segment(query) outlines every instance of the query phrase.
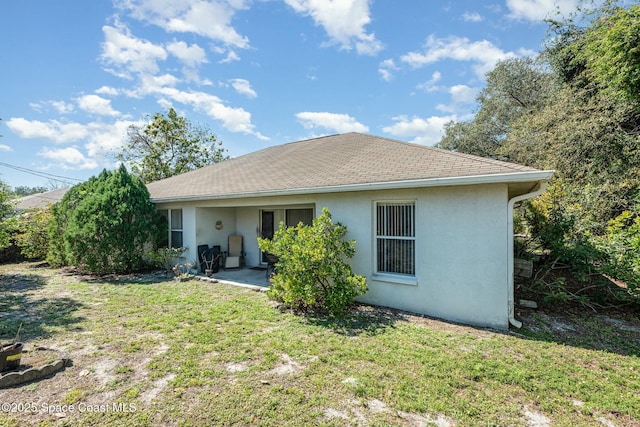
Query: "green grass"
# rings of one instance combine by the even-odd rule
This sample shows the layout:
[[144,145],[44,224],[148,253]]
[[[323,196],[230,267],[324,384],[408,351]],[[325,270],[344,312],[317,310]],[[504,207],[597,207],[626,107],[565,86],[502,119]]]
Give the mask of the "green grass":
[[[611,347],[601,338],[595,346],[592,337],[556,339],[549,333],[528,332],[529,336],[497,333],[408,316],[400,313],[362,308],[341,319],[300,317],[274,308],[263,294],[220,284],[198,281],[181,282],[167,281],[147,282],[135,277],[116,281],[82,280],[47,269],[31,269],[26,277],[38,284],[24,291],[10,294],[0,311],[17,313],[34,307],[38,317],[24,321],[23,340],[64,344],[74,360],[74,366],[34,387],[22,386],[20,399],[40,399],[52,403],[101,403],[133,405],[134,412],[76,413],[65,418],[64,425],[270,425],[411,425],[419,420],[434,420],[440,415],[460,426],[527,425],[526,411],[544,414],[554,426],[597,426],[601,416],[619,425],[640,424],[640,366],[638,338],[624,344],[614,335]],[[57,423],[55,416],[0,414],[0,426]],[[95,380],[100,360],[118,361],[107,369],[110,377],[102,382]],[[0,320],[0,338],[7,340],[16,323],[4,315]],[[57,376],[75,383],[53,394]],[[4,272],[26,266],[0,266],[0,281]],[[0,389],[0,402],[16,395]],[[61,319],[56,319],[54,307],[60,312]],[[61,310],[58,301],[69,303]],[[82,369],[90,373],[79,378]]]

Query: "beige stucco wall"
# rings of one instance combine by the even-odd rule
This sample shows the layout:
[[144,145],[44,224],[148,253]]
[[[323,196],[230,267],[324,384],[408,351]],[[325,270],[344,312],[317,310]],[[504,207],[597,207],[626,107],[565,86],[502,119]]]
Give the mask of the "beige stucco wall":
[[[323,205],[329,207],[335,221],[342,221],[349,228],[349,238],[357,240],[357,254],[352,263],[354,270],[367,277],[369,292],[359,299],[364,302],[388,306],[459,322],[503,329],[508,328],[508,265],[507,188],[503,185],[486,185],[482,186],[446,187],[397,191],[372,192],[324,197],[318,200],[318,212]],[[416,280],[409,280],[374,274],[373,206],[375,201],[416,200]]]
[[[226,249],[226,237],[233,232],[243,235],[248,266],[260,263],[257,243],[260,209],[274,209],[292,206],[315,206],[317,216],[323,207],[328,207],[335,221],[340,221],[349,228],[348,238],[357,240],[357,253],[351,263],[355,272],[368,278],[369,292],[359,299],[363,302],[392,307],[458,322],[504,329],[508,328],[508,245],[507,186],[502,184],[449,187],[436,187],[401,190],[370,191],[202,202],[183,205],[184,242],[195,253],[196,244],[220,244]],[[374,201],[399,201],[416,200],[416,279],[409,280],[374,274]],[[223,221],[224,229],[218,233],[213,226],[218,218]]]
[[[197,245],[188,247],[196,247],[199,245],[206,244],[210,246],[219,245],[225,250],[226,249],[228,236],[236,233],[236,208],[224,208],[208,209],[196,208],[196,239]],[[222,229],[218,230],[215,226],[217,221],[222,221]]]

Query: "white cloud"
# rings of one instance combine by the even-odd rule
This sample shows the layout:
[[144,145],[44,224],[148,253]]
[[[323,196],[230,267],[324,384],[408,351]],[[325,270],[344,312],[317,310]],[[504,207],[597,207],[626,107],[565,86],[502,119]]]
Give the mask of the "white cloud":
[[140,82],[138,87],[132,90],[126,91],[126,94],[131,97],[137,98],[141,98],[148,95],[155,94],[159,91],[160,88],[167,87],[175,87],[180,81],[178,78],[170,74],[165,74],[157,76],[144,75],[140,76]]
[[132,36],[127,28],[123,26],[114,27],[110,26],[103,26],[103,31],[105,39],[102,45],[102,50],[101,59],[106,66],[116,68],[106,68],[106,70],[120,77],[127,78],[131,78],[131,73],[156,74],[159,70],[157,61],[167,59],[167,52],[163,47],[155,44],[147,40],[140,39]]
[[[231,131],[253,135],[262,140],[270,139],[257,131],[251,121],[251,113],[241,108],[228,107],[219,97],[202,91],[183,91],[176,87],[179,80],[169,74],[160,76],[152,76],[144,75],[140,76],[140,86],[125,93],[129,97],[140,98],[151,96],[158,97],[158,102],[165,108],[170,106],[175,102],[191,106],[195,109],[203,112],[214,119],[222,122],[222,126]],[[247,81],[247,86],[237,86],[247,91],[246,96],[253,91]]]
[[[78,149],[68,150],[69,147],[58,149],[45,148],[38,154],[51,160],[64,161],[63,167],[70,169],[88,169],[108,164],[108,155],[111,154],[121,146],[125,138],[128,127],[133,124],[143,124],[139,122],[134,122],[126,120],[119,120],[111,123],[97,122],[92,122],[84,124],[78,123],[63,123],[53,120],[48,122],[30,121],[20,118],[12,118],[7,122],[8,127],[22,138],[39,138],[46,139],[59,144],[86,141],[84,146],[88,156],[78,156]],[[69,154],[69,160],[65,160],[63,154]]]
[[211,86],[212,84],[211,80],[207,79],[202,79],[199,74],[197,70],[192,68],[184,67],[182,71],[184,76],[185,81],[192,82],[196,83],[201,86]]
[[193,106],[197,110],[202,111],[211,117],[222,122],[223,127],[231,131],[253,135],[262,140],[268,140],[269,138],[256,131],[254,126],[251,122],[251,113],[241,108],[235,108],[226,106],[218,97],[204,92],[188,91],[181,91],[177,89],[164,87],[156,90],[158,94],[165,96],[174,101]]
[[57,166],[66,169],[96,169],[99,165],[95,160],[85,157],[76,147],[70,147],[59,149],[51,149],[46,147],[38,152],[38,155],[45,158],[56,162]]
[[102,95],[116,96],[119,92],[116,88],[105,86],[103,86],[96,90],[95,89],[95,93]]
[[61,114],[65,114],[70,113],[74,110],[74,106],[71,104],[66,103],[63,101],[50,101],[50,105],[58,112]]
[[300,112],[295,115],[304,128],[307,129],[322,128],[339,133],[354,132],[368,132],[369,128],[365,125],[358,122],[352,117],[346,114],[340,114],[325,112]]
[[452,99],[455,103],[474,103],[479,92],[480,88],[474,88],[464,85],[456,85],[450,88],[450,92]]
[[538,57],[539,52],[535,51],[535,50],[523,48],[519,48],[518,51],[518,55],[522,57],[526,57],[535,58],[537,55]]
[[241,35],[232,27],[231,22],[236,10],[246,9],[245,1],[233,0],[224,1],[218,0],[142,0],[134,2],[129,0],[119,0],[116,5],[122,9],[128,11],[133,18],[159,26],[168,32],[194,33],[215,41],[240,48],[249,48],[249,38]]
[[437,105],[436,108],[441,111],[448,113],[458,113],[461,105],[466,105],[475,103],[476,98],[481,88],[474,88],[464,85],[454,85],[447,90],[451,96],[451,101],[449,105],[441,104]]
[[0,144],[0,152],[12,152],[13,150],[10,146],[2,144]]
[[225,58],[219,61],[219,63],[229,63],[233,62],[241,60],[240,59],[240,57],[232,50],[230,50]]
[[577,10],[580,0],[507,0],[506,5],[510,12],[509,17],[515,19],[534,21],[541,21],[547,18],[551,18],[558,14],[565,17]]
[[112,108],[111,104],[111,100],[92,94],[88,94],[90,95],[85,95],[77,99],[78,107],[83,110],[89,113],[94,114],[106,116],[118,116],[121,114]]
[[233,79],[229,82],[235,90],[239,93],[244,95],[250,98],[254,98],[257,97],[257,94],[254,89],[253,90],[249,81],[244,79]]
[[383,80],[387,81],[391,81],[393,77],[393,72],[399,69],[395,64],[394,59],[386,59],[379,64],[378,72],[381,76]]
[[369,0],[284,0],[287,4],[300,14],[312,17],[316,25],[322,26],[331,40],[331,44],[339,44],[341,48],[349,50],[355,47],[357,54],[375,55],[384,48],[383,44],[375,38],[375,34],[366,32],[365,27],[371,22],[369,6]]
[[475,12],[464,12],[462,16],[463,20],[467,22],[481,22],[483,19],[481,15],[479,13]]
[[397,137],[408,138],[413,137],[412,142],[432,146],[439,142],[444,134],[444,125],[450,121],[458,118],[454,115],[448,116],[434,116],[426,118],[401,116],[394,117],[395,124],[383,128],[383,131]]
[[40,112],[44,111],[51,107],[55,110],[60,114],[66,114],[71,113],[74,109],[73,104],[69,104],[62,101],[47,101],[43,102],[33,102],[28,105],[34,110]]
[[125,140],[128,128],[132,125],[144,126],[146,124],[141,121],[135,122],[125,120],[119,120],[112,123],[93,123],[89,125],[91,133],[87,143],[84,146],[87,151],[88,156],[93,159],[102,163],[122,146],[124,140]]
[[207,62],[205,50],[196,44],[189,45],[182,41],[174,41],[166,46],[167,50],[174,56],[184,63],[187,67],[194,68],[206,62]]
[[434,92],[440,89],[441,88],[435,84],[440,81],[442,76],[440,72],[439,71],[435,71],[432,75],[431,79],[425,82],[421,83],[417,85],[417,88],[425,91],[426,92]]
[[487,72],[493,69],[497,62],[506,59],[517,57],[516,53],[510,52],[505,52],[486,40],[472,42],[467,38],[452,36],[442,39],[435,38],[434,36],[429,36],[425,46],[425,52],[410,52],[402,56],[401,60],[413,67],[417,68],[446,59],[450,59],[458,61],[467,61],[475,63],[473,68],[479,78],[484,78]]
[[20,137],[30,139],[38,138],[47,139],[57,143],[65,143],[77,141],[87,137],[89,133],[87,129],[84,125],[77,123],[63,123],[56,120],[51,120],[48,122],[43,122],[36,120],[27,120],[23,118],[12,118],[7,121],[7,126]]

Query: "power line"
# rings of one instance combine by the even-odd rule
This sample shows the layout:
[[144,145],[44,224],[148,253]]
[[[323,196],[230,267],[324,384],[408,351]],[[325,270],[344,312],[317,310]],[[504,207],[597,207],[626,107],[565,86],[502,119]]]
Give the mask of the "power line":
[[22,172],[30,174],[47,179],[67,183],[69,183],[69,181],[73,181],[82,182],[82,179],[72,178],[59,175],[51,174],[44,172],[37,171],[30,169],[1,162],[0,161],[0,166],[2,166]]

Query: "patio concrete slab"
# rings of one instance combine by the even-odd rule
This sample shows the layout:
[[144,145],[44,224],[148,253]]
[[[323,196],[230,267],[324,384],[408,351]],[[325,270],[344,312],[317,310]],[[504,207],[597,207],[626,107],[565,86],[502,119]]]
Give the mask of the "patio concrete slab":
[[226,270],[222,269],[217,273],[212,274],[212,278],[219,280],[221,282],[228,282],[232,284],[237,283],[246,285],[250,285],[262,287],[266,289],[270,284],[266,276],[266,269],[260,269],[248,267],[245,267],[241,269]]

